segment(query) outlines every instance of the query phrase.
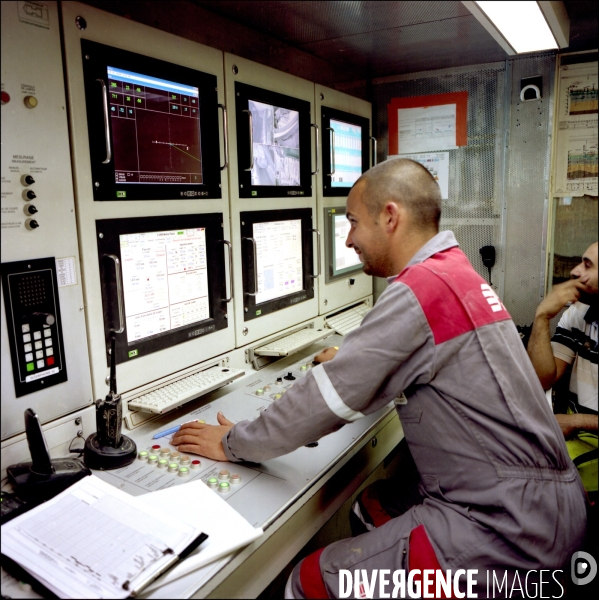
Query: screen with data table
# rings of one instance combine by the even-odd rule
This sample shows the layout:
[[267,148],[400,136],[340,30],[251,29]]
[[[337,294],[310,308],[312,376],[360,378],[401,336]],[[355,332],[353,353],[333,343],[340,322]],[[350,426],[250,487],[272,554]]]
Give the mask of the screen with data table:
[[312,234],[313,236],[312,210],[307,208],[240,212],[242,245],[242,265],[245,320],[263,316],[314,297],[313,280],[314,271]]
[[200,214],[101,220],[96,222],[102,288],[105,336],[108,348],[114,330],[124,329],[117,337],[117,362],[153,352],[206,335],[227,327],[225,253],[222,235],[223,217],[221,213]]

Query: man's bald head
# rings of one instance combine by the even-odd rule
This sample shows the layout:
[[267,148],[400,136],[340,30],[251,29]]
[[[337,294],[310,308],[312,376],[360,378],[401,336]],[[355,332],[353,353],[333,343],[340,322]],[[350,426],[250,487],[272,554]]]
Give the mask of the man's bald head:
[[353,186],[362,188],[362,198],[373,218],[377,218],[387,202],[392,201],[403,205],[413,215],[413,225],[419,229],[438,231],[441,212],[441,192],[438,184],[429,171],[419,163],[409,159],[392,159],[379,164],[369,170],[360,177]]

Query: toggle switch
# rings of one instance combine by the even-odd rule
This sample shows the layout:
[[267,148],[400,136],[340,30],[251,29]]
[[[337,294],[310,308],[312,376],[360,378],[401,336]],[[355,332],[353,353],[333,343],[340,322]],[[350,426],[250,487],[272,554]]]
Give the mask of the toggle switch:
[[29,174],[23,174],[20,179],[22,185],[27,186],[29,186],[35,183],[35,181],[33,177]]
[[28,190],[24,190],[22,195],[24,200],[29,201],[34,199],[37,197],[34,191],[30,189]]
[[38,212],[38,209],[33,205],[29,204],[24,207],[24,211],[27,216],[32,215]]
[[31,230],[35,229],[39,227],[39,224],[36,220],[32,219],[27,219],[25,223],[26,228],[30,229]]

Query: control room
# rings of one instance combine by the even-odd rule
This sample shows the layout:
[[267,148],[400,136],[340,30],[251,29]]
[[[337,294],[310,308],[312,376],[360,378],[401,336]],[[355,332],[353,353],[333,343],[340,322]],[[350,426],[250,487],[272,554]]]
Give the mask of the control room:
[[1,357],[2,598],[586,598],[597,592],[598,134],[597,9],[590,1],[88,1],[1,1],[2,276]]

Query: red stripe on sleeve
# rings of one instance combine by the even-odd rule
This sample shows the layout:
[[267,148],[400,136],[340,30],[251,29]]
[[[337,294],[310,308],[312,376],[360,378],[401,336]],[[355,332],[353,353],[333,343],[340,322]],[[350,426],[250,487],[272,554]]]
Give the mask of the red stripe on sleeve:
[[324,548],[323,548],[307,556],[302,562],[300,568],[300,581],[302,589],[306,598],[311,599],[324,599],[329,598],[321,573],[319,564],[319,560]]

